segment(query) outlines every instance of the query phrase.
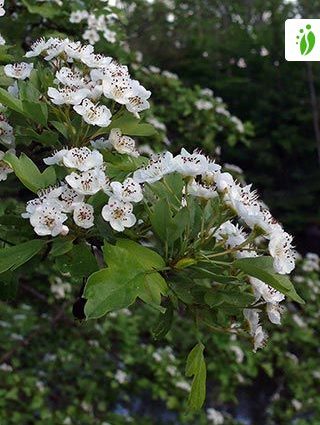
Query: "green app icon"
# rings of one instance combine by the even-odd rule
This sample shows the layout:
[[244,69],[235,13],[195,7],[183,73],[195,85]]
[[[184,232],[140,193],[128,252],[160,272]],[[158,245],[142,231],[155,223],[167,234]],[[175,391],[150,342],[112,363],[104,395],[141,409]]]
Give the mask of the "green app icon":
[[299,30],[300,34],[296,36],[296,44],[299,44],[301,54],[304,56],[308,55],[313,49],[315,45],[316,38],[314,33],[311,29],[311,25],[309,24],[307,25],[306,26],[306,30],[302,29]]

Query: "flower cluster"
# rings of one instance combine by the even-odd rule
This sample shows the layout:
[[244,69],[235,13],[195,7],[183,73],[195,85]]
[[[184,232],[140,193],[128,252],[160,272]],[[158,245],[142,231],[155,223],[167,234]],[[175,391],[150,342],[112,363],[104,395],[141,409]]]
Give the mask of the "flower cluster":
[[69,19],[70,23],[77,24],[85,22],[86,28],[82,36],[84,40],[86,40],[92,45],[96,44],[97,42],[101,40],[101,35],[107,42],[111,43],[115,43],[117,35],[116,32],[111,29],[112,25],[118,17],[114,12],[110,13],[106,13],[99,15],[92,12],[89,13],[87,10],[77,10],[72,12]]
[[[111,100],[125,106],[128,111],[138,116],[139,112],[149,108],[148,99],[152,93],[145,89],[138,81],[131,78],[127,67],[120,65],[111,58],[94,53],[94,48],[90,45],[83,45],[79,42],[73,42],[67,39],[50,38],[49,40],[41,39],[37,40],[26,54],[27,59],[42,55],[46,61],[50,62],[55,70],[55,86],[48,89],[48,95],[53,105],[71,105],[76,112],[81,115],[86,123],[106,128],[111,123],[111,110],[102,103]],[[22,64],[6,65],[5,70],[6,75],[16,79],[24,79],[30,76],[33,64],[20,63]]]

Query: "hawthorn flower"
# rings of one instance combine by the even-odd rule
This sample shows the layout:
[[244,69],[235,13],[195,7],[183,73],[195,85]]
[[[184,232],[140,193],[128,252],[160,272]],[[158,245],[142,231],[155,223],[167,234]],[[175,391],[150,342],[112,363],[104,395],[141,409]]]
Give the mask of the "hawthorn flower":
[[59,199],[62,206],[63,211],[68,212],[72,212],[74,209],[76,204],[80,204],[83,203],[84,199],[84,195],[82,195],[78,193],[73,189],[67,185],[63,183],[62,188],[61,194]]
[[207,160],[205,156],[201,154],[196,152],[196,151],[191,154],[183,148],[182,149],[180,155],[176,156],[174,159],[175,166],[177,171],[184,176],[195,176],[200,175],[206,172],[208,165]]
[[5,162],[2,160],[6,152],[0,151],[0,181],[5,181],[7,178],[8,174],[12,173],[13,171],[11,167]]
[[208,200],[214,198],[218,196],[218,194],[216,190],[216,186],[213,184],[207,184],[204,182],[197,182],[194,178],[188,185],[188,194],[197,197]]
[[54,38],[50,38],[47,42],[46,48],[46,52],[47,54],[44,59],[47,61],[51,61],[54,58],[62,54],[64,51],[66,44],[70,42],[69,41],[68,38],[64,39]]
[[88,41],[90,45],[94,45],[96,43],[100,40],[100,36],[98,32],[94,29],[93,28],[91,29],[87,29],[83,34],[83,39]]
[[29,64],[25,62],[20,62],[22,63],[7,64],[9,65],[4,66],[4,72],[6,76],[17,79],[22,80],[24,80],[30,76],[31,72],[33,69],[33,64]]
[[257,309],[244,309],[243,313],[245,318],[248,322],[250,331],[250,335],[253,337],[254,341],[254,350],[252,351],[256,352],[258,348],[263,348],[267,339],[267,334],[263,331],[262,327],[259,322],[259,314]]
[[85,55],[82,58],[82,62],[91,68],[105,68],[109,66],[112,60],[112,58],[111,57],[107,57],[103,55],[99,54],[89,53],[91,54]]
[[111,122],[111,118],[112,116],[110,110],[104,105],[96,105],[88,99],[86,97],[80,105],[75,105],[73,108],[76,112],[82,116],[84,121],[89,124],[94,125],[101,127],[107,127]]
[[219,191],[220,192],[225,193],[229,191],[235,184],[235,182],[231,174],[226,172],[222,173],[218,172],[215,177],[216,184]]
[[281,312],[282,314],[284,310],[283,307],[278,304],[267,303],[267,311],[268,317],[271,323],[278,325],[282,324],[281,323]]
[[63,157],[63,163],[66,167],[70,168],[74,168],[80,171],[87,171],[94,168],[99,168],[103,163],[103,157],[101,153],[97,150],[93,150],[93,151],[86,147],[82,147],[80,148],[73,148],[67,151]]
[[276,305],[285,299],[285,295],[258,279],[251,277],[249,279],[252,286],[253,287],[255,296],[257,301],[262,297],[265,302]]
[[113,197],[110,197],[108,204],[103,207],[102,212],[102,216],[105,221],[109,222],[110,226],[115,230],[121,232],[125,230],[125,228],[129,228],[133,226],[136,222],[136,216],[132,213],[133,207],[131,203],[121,201]]
[[58,71],[56,72],[55,76],[58,82],[66,86],[71,87],[82,88],[86,88],[86,82],[84,79],[83,74],[79,71],[74,71],[67,67],[63,67]]
[[98,192],[101,188],[101,179],[105,176],[103,170],[99,169],[90,169],[92,170],[85,171],[79,174],[74,172],[64,178],[70,186],[78,193],[82,195],[93,195]]
[[231,221],[226,221],[215,231],[214,236],[218,241],[224,240],[226,248],[234,248],[242,244],[246,241],[247,237],[246,233],[240,228],[238,224],[234,225]]
[[67,55],[68,55],[69,59],[82,60],[82,58],[91,54],[94,50],[93,46],[89,45],[82,45],[80,41],[76,41],[78,42],[69,42],[64,46],[64,50]]
[[[102,82],[102,86],[104,95],[108,98],[113,100],[123,105],[127,103],[129,98],[132,94],[132,85],[131,87],[132,81],[129,77],[120,78],[122,77],[116,78],[109,76],[109,78],[103,77]],[[92,72],[93,77],[96,74]],[[101,71],[97,70],[98,72]]]
[[57,204],[61,210],[62,208],[60,205],[59,199],[58,199],[62,192],[62,187],[49,187],[49,188],[42,190],[38,192],[38,198],[33,199],[28,201],[26,207],[26,212],[20,215],[24,218],[30,218],[33,213],[35,212],[37,207],[49,202],[50,203],[51,201]]
[[43,53],[46,50],[48,43],[44,38],[41,38],[37,40],[30,46],[30,49],[27,53],[26,51],[25,57],[29,58],[32,57],[36,57]]
[[207,417],[208,421],[212,423],[214,425],[222,425],[224,422],[224,416],[220,412],[213,408],[208,408],[207,411]]
[[147,100],[151,95],[150,91],[145,89],[137,80],[133,80],[132,83],[132,93],[130,94],[129,95],[125,105],[128,111],[138,115],[138,113],[144,110],[149,108],[150,106],[149,102]]
[[209,110],[213,108],[213,104],[210,101],[206,100],[200,99],[195,102],[195,107],[199,110]]
[[135,202],[135,203],[139,202],[143,199],[143,195],[142,190],[140,184],[136,182],[131,178],[127,178],[123,183],[117,182],[111,182],[110,186],[113,192],[113,196],[119,200],[126,202]]
[[50,235],[55,236],[59,234],[66,235],[69,231],[68,227],[62,224],[68,219],[67,215],[63,213],[58,202],[50,201],[36,207],[34,213],[31,215],[30,220],[31,225],[34,227],[34,231],[40,236]]
[[49,87],[47,92],[50,99],[54,104],[58,105],[69,104],[74,105],[78,105],[90,94],[90,90],[86,88],[69,87],[57,88]]
[[273,265],[276,272],[282,274],[289,274],[295,267],[295,256],[292,244],[293,237],[284,231],[275,232],[271,235],[269,245],[269,251],[274,260]]
[[111,130],[108,141],[111,146],[114,147],[115,150],[121,154],[126,154],[134,157],[138,157],[139,155],[138,151],[136,149],[135,141],[131,137],[123,135],[120,129],[115,128]]
[[79,23],[84,20],[88,18],[89,14],[88,11],[84,10],[78,10],[71,12],[69,19],[70,23]]
[[83,228],[87,229],[92,227],[94,224],[94,209],[91,205],[82,202],[75,205],[73,212],[73,219],[76,225]]
[[6,44],[6,42],[2,35],[0,33],[0,46],[2,46]]
[[0,17],[4,15],[5,13],[4,4],[4,0],[0,0]]
[[13,134],[13,129],[11,125],[6,121],[2,118],[4,117],[0,115],[0,142],[8,146],[9,144],[9,146],[14,144],[15,138]]
[[170,152],[165,152],[165,153],[157,155],[152,156],[150,160],[148,165],[142,168],[135,171],[133,175],[134,180],[139,183],[153,183],[161,179],[166,175],[175,171],[175,164],[173,156]]
[[69,149],[63,149],[59,151],[55,151],[53,155],[49,157],[44,158],[43,160],[46,165],[62,165],[64,156],[67,154],[68,150]]

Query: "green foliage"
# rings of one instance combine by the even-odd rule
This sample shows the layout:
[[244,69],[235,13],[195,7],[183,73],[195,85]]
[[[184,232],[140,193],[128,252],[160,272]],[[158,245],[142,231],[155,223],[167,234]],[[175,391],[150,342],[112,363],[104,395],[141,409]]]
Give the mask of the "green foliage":
[[9,270],[14,271],[33,257],[38,254],[41,249],[45,246],[46,242],[42,240],[33,240],[18,245],[4,248],[0,249],[0,274]]
[[104,258],[108,267],[100,270],[89,277],[84,292],[84,296],[87,300],[85,310],[87,318],[97,318],[102,316],[111,311],[121,309],[129,306],[139,297],[147,303],[155,306],[160,305],[161,299],[161,294],[165,293],[166,289],[166,282],[158,272],[164,268],[165,264],[163,260],[157,253],[130,240],[118,240],[115,246],[105,243],[104,248]]
[[198,343],[191,351],[188,356],[187,360],[186,369],[186,377],[194,376],[190,393],[188,403],[189,401],[189,407],[196,410],[201,408],[203,404],[205,399],[206,389],[206,366],[203,354],[204,348],[204,344]]
[[27,188],[35,193],[41,189],[47,188],[49,186],[55,184],[56,180],[56,176],[54,167],[50,167],[46,168],[44,172],[41,173],[38,168],[31,159],[27,157],[23,152],[19,158],[15,155],[11,153],[6,153],[4,160],[6,162],[10,165],[19,179]]

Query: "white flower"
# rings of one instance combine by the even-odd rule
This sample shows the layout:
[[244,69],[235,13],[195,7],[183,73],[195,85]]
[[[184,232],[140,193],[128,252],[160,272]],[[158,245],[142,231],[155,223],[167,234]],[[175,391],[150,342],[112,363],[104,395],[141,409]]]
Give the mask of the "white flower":
[[113,197],[110,197],[108,204],[103,207],[102,212],[102,216],[105,221],[109,222],[111,227],[115,230],[119,232],[123,231],[127,228],[132,227],[136,222],[136,218],[132,212],[133,208],[132,204],[130,203],[120,201]]
[[64,212],[72,212],[74,209],[76,204],[82,203],[84,200],[84,195],[82,195],[78,193],[67,185],[65,184],[61,185],[62,191],[60,197],[60,201]]
[[225,240],[225,246],[228,248],[234,248],[242,244],[246,241],[247,237],[246,233],[244,233],[242,228],[240,228],[238,224],[234,225],[231,221],[227,221],[224,223],[215,231],[214,236],[217,240],[217,241],[224,240]]
[[5,162],[2,160],[6,152],[0,151],[0,181],[5,181],[7,178],[8,174],[12,173],[13,171],[11,167]]
[[123,384],[128,381],[128,377],[127,373],[119,369],[120,370],[117,370],[115,375],[114,377],[118,382],[119,384]]
[[54,282],[51,283],[50,288],[51,293],[53,294],[56,299],[64,299],[68,293],[70,293],[72,288],[71,287],[70,283],[66,282],[64,282],[58,277],[56,278],[55,278]]
[[62,149],[62,150],[54,152],[54,153],[52,156],[44,158],[43,160],[46,165],[61,165],[64,157],[68,151],[67,149]]
[[190,392],[191,388],[190,384],[186,381],[177,381],[175,384],[177,388],[179,388],[185,391]]
[[174,162],[176,167],[176,171],[177,171],[184,176],[195,176],[203,174],[207,171],[208,164],[207,160],[205,156],[201,154],[196,152],[196,151],[191,154],[183,148],[182,149],[180,154],[174,158]]
[[33,64],[29,64],[25,62],[23,62],[19,63],[9,64],[4,67],[4,72],[6,76],[17,79],[22,80],[24,80],[30,76],[31,72],[33,69]]
[[79,89],[75,87],[65,87],[57,89],[49,86],[48,91],[48,95],[51,99],[52,103],[59,105],[67,104],[76,105],[80,104],[89,94],[90,96],[90,90],[86,88],[81,88]]
[[222,414],[220,412],[213,408],[208,408],[207,411],[207,420],[213,423],[213,425],[222,425],[224,422],[224,418]]
[[216,186],[213,184],[207,184],[203,182],[197,182],[197,181],[193,179],[188,185],[188,194],[192,195],[193,196],[199,197],[203,199],[211,199],[217,196],[218,196],[218,194],[216,190]]
[[59,234],[66,235],[69,231],[68,227],[62,224],[68,219],[67,215],[63,213],[61,208],[58,202],[53,201],[49,201],[44,204],[37,206],[33,214],[31,215],[30,220],[31,225],[34,227],[34,231],[40,236],[50,235],[55,236]]
[[109,42],[111,43],[115,43],[116,41],[116,34],[117,36],[116,32],[112,31],[107,28],[103,33],[104,38]]
[[42,52],[46,50],[47,46],[47,41],[43,38],[41,38],[37,40],[30,46],[30,51],[28,51],[25,55],[27,58],[39,56]]
[[125,105],[128,101],[129,96],[132,95],[132,85],[131,87],[132,81],[127,77],[120,77],[116,78],[112,76],[108,73],[108,68],[104,71],[107,71],[107,74],[104,76],[101,69],[97,70],[91,72],[91,77],[93,80],[102,78],[102,84],[103,92],[106,97],[114,100],[118,103]]
[[83,228],[87,229],[93,226],[94,224],[94,208],[90,205],[86,203],[80,203],[75,205],[73,212],[73,218],[76,225]]
[[57,80],[57,81],[66,86],[76,88],[87,88],[86,86],[87,84],[83,77],[83,74],[79,71],[74,71],[67,67],[63,67],[58,71],[56,72],[55,76]]
[[254,290],[255,296],[256,296],[256,300],[258,300],[262,297],[263,298],[265,302],[272,304],[277,304],[285,299],[285,295],[258,279],[251,277],[249,278],[250,282]]
[[94,29],[87,29],[83,34],[82,36],[84,40],[87,40],[92,46],[100,40],[100,36],[98,32]]
[[131,178],[127,178],[123,183],[117,182],[112,182],[110,185],[113,192],[114,197],[121,201],[126,202],[139,202],[143,199],[143,195],[142,190],[140,184],[136,182]]
[[76,10],[78,11],[74,11],[70,14],[69,21],[72,23],[79,23],[83,20],[87,19],[89,15],[88,11],[84,10]]
[[139,154],[137,150],[136,149],[135,141],[131,137],[123,135],[122,134],[121,130],[117,128],[115,128],[111,130],[108,141],[110,145],[114,147],[115,150],[121,154],[126,154],[135,157],[139,156]]
[[77,105],[72,108],[83,117],[83,120],[87,123],[92,125],[96,125],[102,127],[107,127],[111,122],[111,118],[112,116],[110,110],[104,105],[96,105],[88,99],[84,99],[81,105]]
[[65,47],[64,45],[64,50],[70,59],[80,60],[84,57],[90,55],[94,50],[93,46],[89,45],[82,45],[80,41],[76,41],[78,42],[72,42],[66,43]]
[[105,180],[105,175],[102,169],[92,169],[91,170],[85,171],[80,174],[74,172],[67,176],[65,179],[70,186],[78,193],[84,195],[92,195],[96,193],[101,189],[102,183],[101,184],[103,177]]
[[132,82],[132,91],[128,97],[126,102],[125,105],[128,111],[133,113],[137,115],[140,112],[144,110],[149,108],[150,106],[149,102],[146,100],[151,96],[151,92],[145,89],[138,81],[134,80]]
[[278,304],[267,303],[267,312],[269,319],[273,324],[280,325],[281,323],[281,313],[283,312],[283,308]]
[[220,192],[226,192],[230,190],[235,184],[235,182],[231,174],[229,173],[219,173],[219,171],[216,175],[215,180],[216,178],[216,183],[217,187]]
[[[93,81],[104,80],[110,84],[113,83],[121,84],[125,82],[129,85],[130,81],[130,75],[128,71],[128,66],[121,65],[114,61],[110,61],[108,65],[103,65],[97,66],[98,69],[94,69],[90,72],[90,76]],[[85,56],[85,60],[92,59],[92,55]],[[106,91],[108,86],[106,84]]]
[[295,255],[293,250],[292,241],[293,240],[292,236],[282,230],[281,232],[275,232],[271,235],[269,245],[269,251],[274,260],[273,265],[276,272],[282,274],[289,274],[295,267]]
[[103,157],[101,153],[97,150],[93,150],[93,151],[86,147],[82,147],[80,148],[73,148],[67,151],[63,157],[63,162],[66,167],[70,168],[74,168],[80,171],[87,171],[91,169],[100,167],[103,163]]
[[8,146],[9,145],[13,145],[15,140],[15,138],[13,134],[13,129],[11,125],[7,122],[3,120],[2,121],[2,117],[0,114],[0,142]]
[[62,192],[62,187],[49,187],[49,188],[42,190],[38,192],[38,198],[33,199],[28,201],[26,207],[26,212],[20,215],[24,218],[30,218],[33,213],[35,212],[37,207],[45,204],[52,201],[52,202],[56,203],[56,205],[60,207],[61,211],[63,209],[58,199]]
[[257,309],[244,309],[243,312],[245,318],[248,322],[249,323],[250,333],[254,340],[254,352],[258,350],[256,349],[262,348],[265,346],[267,335],[263,330],[261,325],[259,323],[259,314]]
[[107,57],[100,54],[96,54],[92,53],[91,54],[83,56],[82,58],[82,62],[91,68],[104,68],[109,66],[112,60],[112,58],[111,57]]
[[209,101],[201,99],[200,99],[195,102],[196,109],[197,108],[199,110],[209,110],[213,108],[213,104]]
[[50,61],[64,52],[65,46],[69,41],[68,38],[64,39],[55,38],[51,38],[47,41],[46,48],[46,52],[47,54],[44,59],[48,61]]
[[0,0],[0,17],[4,15],[5,13],[4,4],[4,0]]
[[133,175],[133,179],[139,183],[153,183],[161,179],[166,175],[175,171],[175,163],[172,154],[169,152],[165,152],[165,153],[157,155],[152,156],[150,161],[147,166],[142,168],[135,171]]
[[6,44],[6,42],[2,35],[0,33],[0,46],[2,46]]

